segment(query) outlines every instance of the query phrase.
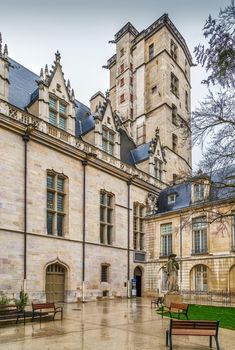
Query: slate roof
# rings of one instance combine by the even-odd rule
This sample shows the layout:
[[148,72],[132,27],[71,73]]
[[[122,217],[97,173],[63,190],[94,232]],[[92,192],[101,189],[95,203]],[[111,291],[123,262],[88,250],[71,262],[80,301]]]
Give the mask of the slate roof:
[[134,163],[136,164],[148,159],[149,157],[149,153],[150,141],[149,143],[143,144],[132,150],[131,149],[131,153]]
[[[26,110],[27,108],[38,96],[39,91],[38,86],[39,76],[17,62],[10,58],[9,59],[10,64],[9,67],[9,79],[10,83],[9,88],[9,103],[22,110]],[[121,160],[129,165],[133,165],[148,159],[149,157],[149,149],[150,143],[144,144],[137,147],[124,130],[120,128],[121,156]],[[88,107],[79,101],[75,100],[76,107],[75,108],[75,135],[79,137],[92,130],[95,126],[94,116]]]
[[[186,208],[193,205],[197,205],[201,203],[207,203],[230,198],[235,200],[235,187],[224,187],[219,184],[222,183],[227,183],[227,177],[234,173],[235,176],[235,167],[230,167],[227,171],[227,175],[224,174],[224,171],[218,171],[214,173],[211,177],[212,185],[210,186],[210,190],[209,197],[203,202],[198,202],[192,203],[191,199],[192,197],[192,188],[193,182],[184,182],[168,188],[160,192],[158,200],[158,209],[157,213],[161,213],[175,211],[181,209]],[[168,196],[171,194],[176,194],[176,199],[174,203],[168,204]]]

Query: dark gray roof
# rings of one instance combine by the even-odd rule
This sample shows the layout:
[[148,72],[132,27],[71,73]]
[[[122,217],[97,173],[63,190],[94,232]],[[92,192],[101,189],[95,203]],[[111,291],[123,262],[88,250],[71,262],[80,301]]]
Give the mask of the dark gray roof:
[[149,153],[150,141],[149,143],[143,144],[132,150],[131,149],[131,154],[133,158],[134,164],[139,163],[149,158]]
[[[38,86],[37,82],[40,78],[40,77],[23,66],[15,61],[9,57],[9,64],[10,62],[9,71],[9,79],[10,83],[9,88],[9,102],[13,105],[20,109],[25,110],[27,106],[31,103],[37,98],[38,94]],[[75,110],[76,120],[76,127],[75,125],[76,132],[76,136],[86,133],[94,127],[94,121],[92,116],[90,116],[90,109],[86,106],[80,102],[76,100],[76,106]]]
[[87,106],[80,102],[76,100],[75,115],[76,120],[75,121],[75,135],[78,137],[86,133],[92,129],[93,129],[95,125],[93,115],[91,115],[90,110]]
[[132,150],[136,147],[135,143],[129,137],[125,131],[121,128],[119,129],[120,135],[120,155],[121,161],[130,165],[134,165],[134,160],[132,156],[131,151]]
[[[37,83],[40,77],[9,57],[10,66],[9,69],[9,79],[10,83],[9,88],[9,102],[13,105],[22,110],[24,110],[38,97],[38,85]],[[149,143],[141,145],[136,148],[135,143],[129,137],[125,131],[120,127],[121,157],[122,161],[128,164],[133,165],[149,158]],[[76,105],[75,110],[75,135],[79,137],[85,134],[94,128],[95,125],[94,116],[88,107],[79,101],[75,100]]]
[[9,79],[10,83],[9,88],[9,102],[13,105],[25,111],[25,107],[31,102],[31,95],[37,90],[38,86],[37,81],[39,78],[39,76],[35,74],[12,59],[9,58],[10,65],[9,68]]
[[[158,203],[158,209],[157,213],[162,213],[181,209],[186,208],[192,205],[204,204],[215,201],[229,199],[235,198],[235,186],[227,187],[223,185],[228,182],[227,178],[233,174],[235,175],[235,168],[230,168],[226,170],[226,175],[224,169],[221,171],[216,171],[211,177],[211,183],[209,197],[205,201],[192,203],[191,198],[193,180],[179,184],[168,188],[160,192]],[[174,203],[168,205],[168,196],[171,194],[176,194],[176,199]],[[195,179],[199,177],[197,176]]]

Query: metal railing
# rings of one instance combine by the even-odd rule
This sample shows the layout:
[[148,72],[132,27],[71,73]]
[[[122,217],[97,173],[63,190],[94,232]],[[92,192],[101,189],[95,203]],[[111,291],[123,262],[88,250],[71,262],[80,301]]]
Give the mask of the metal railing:
[[235,292],[230,291],[226,290],[216,291],[212,290],[210,291],[206,291],[186,290],[182,289],[180,292],[183,296],[184,301],[194,304],[200,304],[215,305],[228,306],[235,305]]

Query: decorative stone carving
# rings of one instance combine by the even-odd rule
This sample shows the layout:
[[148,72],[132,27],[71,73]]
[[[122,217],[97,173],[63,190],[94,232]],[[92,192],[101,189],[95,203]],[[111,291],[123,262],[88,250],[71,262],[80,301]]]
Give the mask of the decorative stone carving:
[[157,196],[151,193],[148,193],[147,199],[146,200],[147,210],[146,214],[149,215],[154,214],[157,209]]

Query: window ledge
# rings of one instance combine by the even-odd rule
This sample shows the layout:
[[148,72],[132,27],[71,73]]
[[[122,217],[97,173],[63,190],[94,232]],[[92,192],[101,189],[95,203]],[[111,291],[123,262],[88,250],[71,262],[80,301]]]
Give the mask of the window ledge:
[[203,255],[209,255],[209,252],[207,251],[203,252],[192,252],[191,254],[192,256]]

